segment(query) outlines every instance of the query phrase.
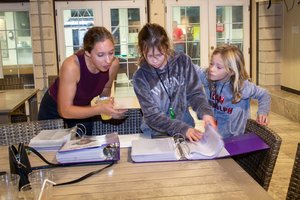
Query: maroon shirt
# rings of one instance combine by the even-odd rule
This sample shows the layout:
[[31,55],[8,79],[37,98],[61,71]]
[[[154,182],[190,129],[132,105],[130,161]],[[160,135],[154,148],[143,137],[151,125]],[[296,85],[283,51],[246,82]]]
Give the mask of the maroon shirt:
[[[84,51],[80,51],[75,54],[78,58],[80,65],[80,79],[77,85],[75,96],[73,102],[74,105],[81,106],[90,105],[90,101],[96,96],[100,95],[109,79],[109,71],[103,72],[101,72],[101,71],[96,74],[91,73],[88,69],[85,60],[84,55]],[[58,77],[50,88],[50,94],[53,99],[57,102],[57,98],[59,82],[59,78]]]

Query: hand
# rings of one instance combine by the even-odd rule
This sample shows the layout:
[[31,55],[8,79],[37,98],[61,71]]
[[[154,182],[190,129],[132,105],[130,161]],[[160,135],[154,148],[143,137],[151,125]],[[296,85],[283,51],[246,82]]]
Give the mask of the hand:
[[269,122],[268,115],[258,114],[257,117],[256,122],[261,125],[267,126]]
[[113,117],[111,118],[119,119],[124,118],[124,113],[128,111],[127,109],[114,109],[114,98],[112,97],[109,98],[104,100],[100,100],[96,102],[98,103],[96,104],[100,111],[100,114],[104,114]]
[[188,138],[190,142],[195,142],[201,140],[203,136],[203,132],[202,134],[199,130],[193,128],[189,128],[186,133],[187,134],[185,134],[187,138]]
[[113,117],[111,118],[117,119],[121,119],[125,118],[125,113],[129,110],[125,109],[115,109],[115,110],[114,114],[110,115]]
[[209,115],[203,115],[204,126],[207,126],[205,125],[210,124],[213,128],[217,129],[217,124],[215,118]]

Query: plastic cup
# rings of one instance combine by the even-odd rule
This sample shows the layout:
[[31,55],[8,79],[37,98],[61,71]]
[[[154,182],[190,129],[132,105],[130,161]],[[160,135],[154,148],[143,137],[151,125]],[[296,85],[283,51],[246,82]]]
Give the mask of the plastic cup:
[[[100,97],[98,101],[102,103],[103,104],[111,102],[110,101],[110,97],[101,97],[101,99]],[[113,117],[112,116],[104,114],[101,114],[102,121],[103,120],[109,120]]]
[[19,190],[18,189],[19,179],[20,179],[19,175],[15,174],[7,174],[0,175],[0,200],[11,200],[18,199]]
[[53,186],[51,183],[46,182],[46,185],[45,183],[44,188],[40,183],[32,182],[28,184],[27,184],[22,187],[21,188],[21,193],[24,200],[48,200],[52,198]]
[[53,181],[54,179],[54,174],[52,170],[48,169],[41,169],[39,170],[35,170],[28,174],[28,178],[30,183],[36,183],[41,185],[42,187],[42,185],[46,179]]

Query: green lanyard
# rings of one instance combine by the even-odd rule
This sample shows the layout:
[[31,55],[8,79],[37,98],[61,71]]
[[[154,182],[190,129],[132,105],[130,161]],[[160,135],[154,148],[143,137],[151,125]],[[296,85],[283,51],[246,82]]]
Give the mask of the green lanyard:
[[172,107],[170,107],[169,110],[170,119],[173,119],[171,120],[175,119],[175,113]]

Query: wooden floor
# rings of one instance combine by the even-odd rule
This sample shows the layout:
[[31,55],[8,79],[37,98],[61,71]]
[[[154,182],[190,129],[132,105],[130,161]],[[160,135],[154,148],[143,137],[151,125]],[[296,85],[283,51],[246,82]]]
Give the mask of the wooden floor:
[[[286,195],[289,183],[291,173],[294,161],[297,145],[300,140],[300,124],[296,122],[290,120],[284,117],[273,112],[270,112],[270,122],[269,127],[277,133],[282,139],[282,143],[273,174],[268,192],[271,196],[275,199],[281,200],[286,199]],[[251,118],[256,118],[257,105],[252,105],[251,112]]]

